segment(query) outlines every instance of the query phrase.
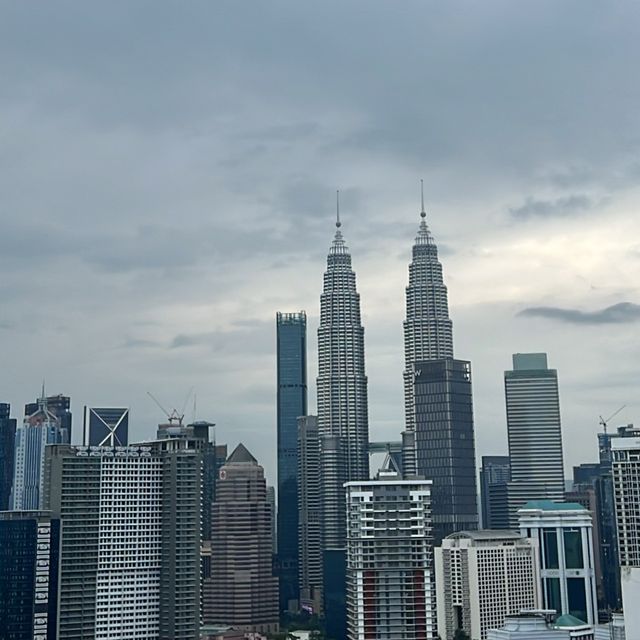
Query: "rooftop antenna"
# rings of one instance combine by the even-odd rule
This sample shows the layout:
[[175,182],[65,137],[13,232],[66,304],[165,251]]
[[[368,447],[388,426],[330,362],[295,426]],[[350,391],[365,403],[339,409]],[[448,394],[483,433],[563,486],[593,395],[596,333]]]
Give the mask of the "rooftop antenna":
[[601,415],[599,417],[600,419],[599,424],[603,426],[604,432],[606,436],[607,432],[608,423],[625,408],[626,408],[626,405],[623,405],[608,418],[605,421]]
[[421,218],[425,218],[426,214],[424,202],[424,183],[423,179],[420,180],[421,186],[421,212],[420,214]]
[[339,228],[341,227],[340,215],[339,196],[339,190],[337,190],[336,193],[336,227]]

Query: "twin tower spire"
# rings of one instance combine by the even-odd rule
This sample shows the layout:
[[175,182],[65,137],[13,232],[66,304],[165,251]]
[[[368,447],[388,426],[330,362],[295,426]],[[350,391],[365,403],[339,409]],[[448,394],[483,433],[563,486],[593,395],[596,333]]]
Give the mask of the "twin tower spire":
[[[368,445],[369,441],[367,379],[365,371],[364,330],[361,320],[360,298],[356,286],[356,276],[352,268],[351,257],[341,231],[339,191],[336,195],[336,231],[328,256],[321,301],[320,324],[318,331],[318,356],[319,371],[317,381],[318,425],[321,444],[324,538],[324,549],[344,547],[346,532],[343,482],[369,479]],[[406,318],[404,324],[405,362],[405,397],[406,431],[415,430],[415,417],[413,393],[413,366],[416,362],[453,356],[452,324],[448,314],[447,290],[443,281],[442,266],[439,261],[437,248],[426,222],[423,185],[421,180],[421,220],[413,248],[413,255],[409,270],[409,284],[406,290]]]

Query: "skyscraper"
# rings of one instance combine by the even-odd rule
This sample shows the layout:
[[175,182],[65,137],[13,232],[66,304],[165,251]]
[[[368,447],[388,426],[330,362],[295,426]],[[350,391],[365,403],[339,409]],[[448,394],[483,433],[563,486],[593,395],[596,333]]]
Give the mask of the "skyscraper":
[[335,236],[327,258],[327,269],[324,275],[324,287],[321,295],[320,324],[318,331],[318,354],[319,374],[317,380],[318,424],[321,443],[321,451],[323,522],[323,549],[344,549],[346,538],[345,503],[344,482],[369,479],[368,443],[369,439],[368,418],[367,379],[365,372],[364,341],[364,329],[361,322],[360,299],[356,289],[356,276],[352,268],[350,255],[341,232],[341,224],[338,212]]
[[62,519],[58,639],[111,638],[129,639],[192,640],[198,637],[200,619],[200,536],[202,468],[201,443],[184,435],[125,447],[73,447],[65,444],[46,448],[46,507]]
[[50,512],[36,511],[13,511],[0,514],[0,611],[0,639],[57,640],[57,609],[60,532],[60,519],[51,517]]
[[0,403],[0,511],[8,510],[10,506],[10,500],[14,474],[16,419],[10,418],[10,405],[6,403]]
[[38,407],[32,412],[26,414],[22,424],[16,429],[15,446],[15,462],[11,504],[13,510],[37,510],[43,508],[43,474],[46,445],[51,444],[69,443],[69,436],[68,426],[70,422],[64,413],[59,415],[48,408],[48,401],[43,392],[42,396],[38,401],[37,405],[30,404],[25,407],[31,409]]
[[299,551],[299,583],[301,608],[310,613],[319,613],[321,608],[322,572],[322,517],[320,469],[320,447],[317,420],[317,416],[301,416],[298,421],[298,473],[299,483],[298,494],[299,516],[298,541]]
[[90,407],[84,406],[84,428],[83,441],[85,446],[126,446],[128,442],[129,409],[125,408],[104,408]]
[[409,284],[406,290],[406,318],[404,325],[405,368],[404,375],[405,409],[405,419],[406,429],[410,431],[415,430],[415,410],[413,396],[414,365],[418,362],[453,357],[453,345],[452,322],[449,316],[447,288],[443,280],[443,269],[438,257],[438,249],[427,225],[423,193],[422,196],[421,221],[412,252],[412,261],[409,267]]
[[545,609],[552,609],[563,615],[569,614],[590,625],[598,623],[598,611],[595,578],[595,568],[592,521],[589,511],[577,503],[558,503],[547,500],[529,501],[518,511],[520,532],[523,537],[531,538],[536,541],[540,550],[539,556],[541,564],[542,601]]
[[[61,428],[65,431],[67,438],[64,443],[71,443],[72,419],[72,414],[70,409],[71,403],[71,398],[62,394],[55,394],[57,395],[47,396],[46,399],[47,409],[58,418]],[[36,400],[36,402],[26,404],[24,415],[28,416],[36,412],[39,408],[43,397],[45,397],[44,386],[42,392],[42,397]]]
[[347,560],[347,640],[364,640],[368,638],[383,638],[387,640],[428,640],[437,637],[435,625],[435,604],[430,509],[430,481],[416,479],[402,480],[396,472],[381,471],[376,480],[347,483],[348,525]]
[[536,542],[522,537],[518,533],[506,530],[483,530],[479,531],[455,533],[444,539],[441,546],[435,549],[436,592],[438,633],[442,640],[453,640],[458,629],[464,630],[471,639],[485,640],[489,629],[501,627],[507,615],[518,614],[521,609],[532,609],[540,607],[538,546]]
[[204,586],[204,622],[208,624],[225,624],[250,632],[270,633],[278,631],[278,579],[272,573],[272,508],[267,499],[266,483],[263,469],[244,445],[239,444],[220,470],[217,494],[212,513],[211,578]]
[[433,481],[431,507],[434,545],[438,545],[444,537],[457,531],[478,529],[478,521],[471,371],[469,362],[449,358],[415,363],[414,390],[417,471],[419,475]]
[[634,428],[630,425],[611,440],[612,465],[620,564],[621,569],[622,602],[628,639],[635,638],[640,628],[640,556],[640,528],[639,524],[640,504],[640,428]]
[[557,371],[547,367],[547,355],[543,353],[513,354],[513,370],[504,373],[508,439],[511,474],[511,480],[508,487],[509,521],[510,528],[517,528],[518,521],[517,510],[530,500],[549,500],[560,502],[564,499],[564,471]]
[[481,502],[482,529],[508,529],[507,485],[510,477],[510,461],[508,456],[483,456],[480,474]]
[[279,313],[276,317],[277,339],[277,440],[278,496],[277,519],[277,550],[280,596],[280,610],[286,609],[290,600],[298,600],[298,459],[298,418],[307,414],[306,320],[306,313]]

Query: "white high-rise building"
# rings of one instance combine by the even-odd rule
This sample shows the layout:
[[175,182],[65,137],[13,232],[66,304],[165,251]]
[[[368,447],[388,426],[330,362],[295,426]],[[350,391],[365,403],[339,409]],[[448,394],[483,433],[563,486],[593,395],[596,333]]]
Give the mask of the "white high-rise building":
[[89,637],[98,640],[190,640],[198,636],[200,621],[200,566],[202,491],[202,443],[184,432],[184,437],[172,437],[125,447],[83,447],[60,445],[47,447],[45,466],[45,506],[62,519],[59,585],[59,610],[57,638],[61,640],[81,640]]
[[507,616],[519,613],[521,609],[538,607],[540,603],[538,546],[535,541],[522,537],[517,533],[505,530],[482,530],[452,534],[442,540],[442,546],[434,548],[435,558],[436,592],[438,633],[442,640],[452,640],[458,629],[465,631],[472,640],[485,640],[489,629],[502,627]]
[[334,239],[327,258],[327,269],[324,275],[324,287],[321,296],[320,323],[318,331],[318,358],[319,372],[317,380],[318,424],[321,449],[323,523],[323,549],[344,549],[346,536],[344,482],[369,479],[367,378],[365,373],[364,334],[360,310],[360,298],[356,288],[356,277],[351,264],[351,257],[340,230],[341,224],[338,216]]
[[577,503],[557,503],[546,500],[530,501],[518,512],[521,535],[535,540],[540,548],[542,606],[546,609],[554,610],[560,615],[570,615],[590,625],[598,623],[598,611],[596,591],[592,517],[589,511]]
[[612,467],[621,572],[622,600],[627,640],[640,640],[640,428],[634,428],[627,431],[624,436],[612,436],[611,441]]
[[507,425],[511,478],[507,491],[510,528],[516,529],[518,525],[517,510],[530,500],[543,500],[562,501],[564,497],[564,470],[557,370],[547,368],[547,355],[543,353],[513,354],[513,370],[504,373]]
[[396,472],[384,471],[379,474],[377,480],[347,483],[348,534],[347,543],[347,640],[365,640],[371,638],[383,638],[387,640],[427,640],[436,638],[430,510],[431,481],[415,479],[401,480]]

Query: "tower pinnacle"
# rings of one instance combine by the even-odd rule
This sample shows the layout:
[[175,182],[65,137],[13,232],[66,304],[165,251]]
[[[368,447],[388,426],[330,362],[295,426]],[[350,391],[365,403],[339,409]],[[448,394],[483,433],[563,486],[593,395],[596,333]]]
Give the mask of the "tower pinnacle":
[[341,227],[340,215],[339,194],[339,190],[337,190],[336,193],[336,227],[339,228]]
[[423,220],[426,216],[426,213],[424,203],[424,183],[423,179],[420,180],[421,186],[421,211],[420,215]]

